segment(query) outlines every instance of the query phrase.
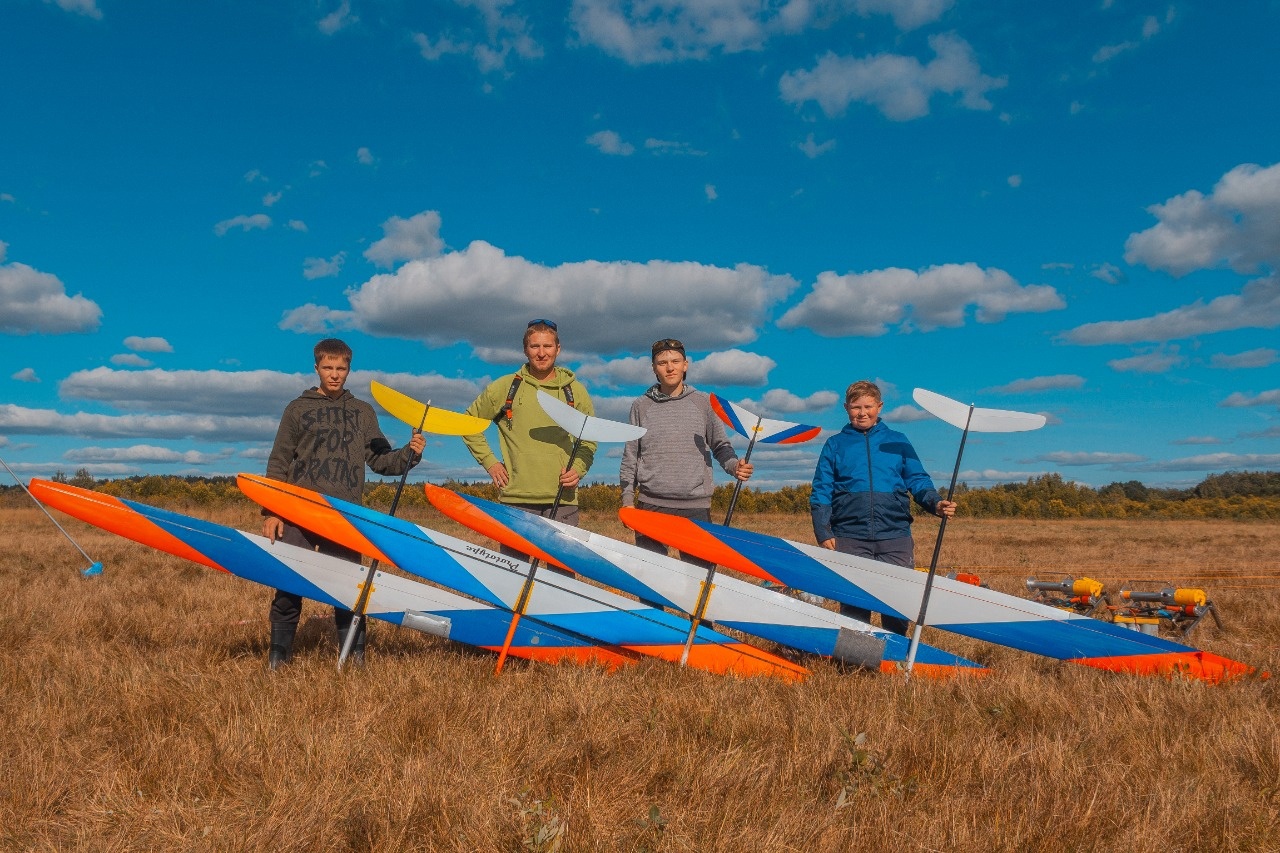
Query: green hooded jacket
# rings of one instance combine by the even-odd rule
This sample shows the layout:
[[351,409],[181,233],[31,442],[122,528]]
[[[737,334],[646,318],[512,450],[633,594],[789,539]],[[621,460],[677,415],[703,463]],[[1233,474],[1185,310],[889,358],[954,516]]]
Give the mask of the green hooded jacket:
[[[588,392],[571,370],[557,366],[553,375],[542,383],[529,374],[526,363],[516,374],[509,374],[494,380],[466,410],[466,414],[496,421],[502,458],[496,456],[484,433],[463,437],[468,450],[486,471],[495,463],[503,460],[508,472],[509,482],[501,494],[501,502],[512,504],[551,504],[559,487],[559,475],[565,468],[574,440],[544,412],[536,397],[539,388],[567,403],[566,386],[571,389],[574,408],[587,415],[594,415],[594,408]],[[583,441],[572,466],[583,478],[593,463],[596,443]],[[518,375],[522,379],[512,403],[511,417],[502,416],[512,381]],[[561,503],[565,505],[577,505],[577,488],[564,492]]]

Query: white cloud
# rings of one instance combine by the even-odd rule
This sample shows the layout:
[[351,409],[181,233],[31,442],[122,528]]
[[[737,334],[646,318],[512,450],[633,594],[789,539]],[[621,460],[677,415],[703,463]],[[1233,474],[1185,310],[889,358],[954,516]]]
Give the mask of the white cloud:
[[[511,255],[480,240],[465,249],[405,264],[391,274],[378,275],[348,292],[350,311],[307,304],[285,314],[280,327],[314,334],[348,326],[376,335],[421,340],[433,346],[446,346],[465,339],[481,352],[486,348],[515,349],[530,317],[549,317],[558,321],[563,343],[574,352],[603,354],[641,350],[657,337],[672,336],[713,349],[753,341],[770,308],[790,293],[797,283],[788,276],[771,275],[761,267],[743,264],[731,269],[690,262],[651,261],[647,263],[583,261],[548,268]],[[672,292],[682,294],[678,307],[669,300]]]
[[[1103,46],[1096,51],[1092,59],[1095,64],[1102,64],[1124,53],[1140,47],[1142,43],[1154,38],[1162,30],[1162,22],[1154,16],[1149,16],[1144,19],[1141,29],[1140,39],[1127,41]],[[1175,10],[1171,5],[1165,16],[1164,23],[1172,23],[1176,16]]]
[[652,384],[655,380],[650,358],[641,356],[606,360],[596,357],[588,359],[577,366],[575,372],[579,379],[590,385],[598,384],[605,387],[644,385]]
[[948,10],[954,5],[954,0],[855,0],[854,5],[859,14],[865,16],[875,13],[887,14],[892,17],[896,26],[901,30],[908,31],[938,20]]
[[[690,354],[689,383],[703,391],[714,391],[716,387],[724,385],[759,386],[766,384],[769,372],[777,365],[773,359],[738,349],[731,349],[709,353],[701,358]],[[607,387],[643,385],[648,386],[655,381],[651,357],[640,356],[607,360],[592,358],[578,365],[576,372],[578,377],[589,383],[598,383]]]
[[837,145],[837,140],[833,138],[820,143],[816,143],[814,134],[810,132],[804,142],[800,143],[796,143],[796,147],[804,153],[808,158],[813,159],[835,149]]
[[1217,332],[1248,328],[1272,328],[1280,324],[1280,277],[1273,276],[1248,282],[1239,295],[1231,294],[1218,297],[1207,303],[1200,301],[1149,317],[1122,321],[1101,321],[1082,325],[1068,331],[1062,337],[1069,342],[1084,345],[1167,341]]
[[1223,452],[1148,463],[1141,466],[1139,470],[1157,472],[1200,471],[1217,471],[1274,469],[1280,467],[1280,454],[1236,454]]
[[636,397],[631,395],[611,396],[603,396],[591,395],[596,417],[624,422],[628,421],[631,405]]
[[97,6],[96,0],[45,0],[46,3],[51,2],[55,3],[60,9],[89,17],[100,21],[103,17],[101,10]]
[[[72,373],[58,385],[62,399],[94,401],[129,410],[235,416],[271,413],[271,419],[277,419],[288,402],[317,383],[313,372],[291,374],[268,370],[234,371],[163,370],[119,371],[101,367]],[[416,398],[452,409],[465,408],[479,394],[488,380],[453,379],[434,374],[412,374],[356,369],[349,375],[348,388],[358,397],[369,400],[369,381],[376,380]],[[310,361],[310,352],[299,352],[299,361]]]
[[904,404],[882,413],[882,419],[891,423],[905,423],[925,421],[934,418],[928,412],[908,404]]
[[866,17],[875,14],[889,14],[898,28],[907,31],[939,19],[955,0],[781,0],[772,3],[761,0],[653,0],[641,3],[618,0],[574,0],[570,16],[578,40],[633,65],[705,59],[713,55],[759,50],[773,37],[804,32],[809,27],[825,27],[851,12]]
[[1235,369],[1268,367],[1280,360],[1280,352],[1270,348],[1259,348],[1231,355],[1221,354],[1213,354],[1210,360],[1210,366],[1221,369]]
[[123,343],[126,348],[136,352],[151,352],[172,353],[173,349],[170,343],[163,337],[152,337],[130,336],[124,339]]
[[144,368],[152,366],[152,362],[134,353],[123,353],[111,356],[110,360],[114,365]]
[[1274,405],[1280,408],[1280,389],[1261,392],[1256,395],[1251,396],[1242,392],[1236,392],[1231,394],[1218,405],[1225,407],[1249,407]]
[[1264,267],[1274,269],[1280,265],[1280,163],[1264,168],[1254,164],[1243,164],[1232,169],[1221,178],[1207,197],[1195,189],[1146,209],[1159,220],[1157,225],[1129,237],[1125,247],[1125,260],[1132,264],[1139,263],[1180,276],[1196,270],[1226,267],[1241,273],[1253,273]]
[[262,202],[265,207],[272,207],[282,198],[283,192],[269,192],[262,197]]
[[287,227],[295,231],[304,232],[308,232],[308,228],[304,221],[294,219],[287,222]]
[[1185,438],[1173,441],[1172,444],[1177,445],[1218,445],[1223,443],[1221,439],[1211,436],[1190,436]]
[[11,379],[26,383],[37,383],[41,381],[34,369],[30,367],[26,367],[19,370],[11,375]]
[[364,257],[379,266],[390,267],[399,261],[430,258],[440,254],[444,247],[444,242],[440,236],[441,218],[437,211],[431,210],[418,213],[408,219],[392,216],[381,225],[385,236],[371,245],[364,253]]
[[961,471],[959,480],[971,487],[986,487],[1004,483],[1021,482],[1026,482],[1050,473],[1044,470],[1026,471],[1007,471],[996,469],[971,469]]
[[741,405],[758,415],[778,416],[827,410],[840,401],[841,397],[834,392],[824,390],[815,392],[803,398],[785,389],[769,389],[759,401],[748,399],[742,401]]
[[970,305],[975,307],[974,317],[978,323],[1000,323],[1009,313],[1057,311],[1066,305],[1053,287],[1046,285],[1021,285],[1000,269],[982,269],[974,263],[933,266],[921,272],[896,268],[840,276],[830,271],[821,273],[812,290],[777,321],[780,328],[809,328],[823,336],[878,336],[886,333],[893,324],[927,331],[940,327],[963,327]]
[[[64,284],[54,275],[41,272],[27,265],[15,263],[0,263],[0,333],[25,334],[38,333],[49,334],[82,333],[95,331],[100,325],[102,310],[96,303],[79,294],[67,296]],[[0,242],[0,262],[4,257],[4,244]]]
[[100,463],[178,463],[202,465],[226,459],[235,452],[231,447],[213,454],[193,450],[181,451],[146,444],[127,447],[102,447],[92,446],[72,449],[65,452],[62,457],[69,462]]
[[263,230],[269,228],[272,223],[271,217],[260,213],[251,215],[239,215],[216,223],[213,229],[216,235],[223,236],[229,231],[238,228],[246,232],[252,230]]
[[[7,202],[12,203],[16,202],[15,196],[9,193],[5,192],[0,192],[0,202]],[[3,254],[4,253],[0,252],[0,259],[3,259]]]
[[1017,188],[1021,186],[1023,182],[1023,177],[1019,174],[1012,174],[1006,179],[1009,186],[1013,188]]
[[329,259],[309,257],[304,260],[303,274],[306,279],[311,280],[339,275],[346,257],[346,252],[339,252]]
[[1147,352],[1141,353],[1125,358],[1111,360],[1107,362],[1108,366],[1118,372],[1155,373],[1163,373],[1175,367],[1185,366],[1187,359],[1179,353],[1179,348],[1175,346],[1159,347]]
[[623,141],[618,133],[612,130],[601,130],[587,137],[586,142],[605,154],[621,156],[630,156],[636,150],[633,144]]
[[349,0],[342,0],[337,9],[320,19],[317,23],[317,27],[324,35],[332,35],[345,28],[358,22],[359,18],[351,13],[351,8]]
[[9,404],[0,404],[0,433],[13,434],[60,435],[100,438],[199,438],[217,441],[262,440],[269,441],[275,436],[279,415],[248,417],[180,414],[162,415],[137,414],[125,415],[108,415],[87,413],[63,414],[53,410],[28,408]]
[[656,156],[667,155],[702,156],[706,156],[707,152],[692,147],[690,143],[681,141],[647,138],[644,143],[644,147]]
[[259,169],[252,169],[245,173],[244,177],[245,183],[269,182],[269,178],[263,174]]
[[840,116],[852,102],[866,103],[877,108],[890,120],[905,121],[928,115],[932,97],[937,94],[958,95],[961,106],[973,110],[989,110],[993,107],[986,97],[987,92],[1006,86],[1007,80],[982,74],[967,42],[951,33],[929,37],[929,44],[937,56],[925,65],[913,57],[894,54],[879,54],[860,58],[826,53],[811,70],[796,70],[784,74],[779,84],[782,100],[797,105],[814,100],[828,117]]
[[1109,284],[1117,284],[1122,283],[1128,279],[1122,270],[1114,264],[1108,263],[1103,263],[1094,266],[1090,273],[1091,276]]
[[434,41],[424,33],[414,33],[413,38],[425,60],[434,61],[450,55],[469,55],[482,74],[506,72],[508,61],[513,55],[527,61],[543,56],[543,49],[530,33],[528,19],[511,11],[516,0],[454,0],[459,7],[475,10],[481,19],[461,28],[460,33],[443,33]]
[[365,147],[359,147],[356,153],[357,162],[363,165],[374,165],[377,161],[369,148]]
[[734,348],[711,353],[695,362],[691,370],[691,379],[696,379],[694,385],[714,386],[718,385],[761,386],[766,385],[770,371],[778,365],[772,358]]
[[709,183],[704,185],[704,191],[707,201],[714,201],[718,199],[718,193],[715,185]]
[[1032,393],[1051,390],[1076,389],[1083,387],[1086,381],[1084,377],[1072,374],[1057,374],[1016,380],[1001,386],[997,386],[985,389],[987,392],[1001,394],[1015,394]]
[[1025,464],[1031,462],[1047,462],[1067,467],[1097,465],[1122,465],[1145,461],[1147,457],[1135,454],[1126,453],[1057,451],[1037,456],[1024,462],[1020,460],[1020,464]]

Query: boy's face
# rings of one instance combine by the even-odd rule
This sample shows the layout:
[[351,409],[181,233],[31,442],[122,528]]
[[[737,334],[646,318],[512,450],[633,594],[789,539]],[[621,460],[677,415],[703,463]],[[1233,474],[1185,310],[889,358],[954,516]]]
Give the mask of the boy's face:
[[344,357],[326,354],[321,356],[315,367],[316,372],[319,378],[319,391],[334,399],[341,395],[350,371],[350,360]]
[[556,359],[560,351],[560,347],[554,334],[548,331],[536,331],[529,334],[525,349],[525,353],[532,372],[540,376],[554,368]]

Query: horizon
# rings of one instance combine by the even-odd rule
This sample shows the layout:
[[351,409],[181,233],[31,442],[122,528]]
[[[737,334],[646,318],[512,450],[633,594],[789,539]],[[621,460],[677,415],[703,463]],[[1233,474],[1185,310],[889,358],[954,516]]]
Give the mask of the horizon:
[[[313,382],[310,347],[321,337],[340,336],[356,350],[348,388],[367,401],[370,380],[459,412],[491,381],[517,368],[527,320],[556,319],[565,347],[560,360],[590,388],[598,416],[626,420],[630,402],[650,384],[649,343],[678,337],[693,359],[689,383],[768,417],[839,430],[843,389],[855,379],[874,378],[885,392],[884,420],[908,435],[941,491],[949,481],[961,435],[911,402],[916,387],[985,407],[1045,414],[1049,425],[1032,433],[969,435],[959,479],[975,488],[1054,474],[1092,488],[1134,480],[1155,488],[1190,488],[1215,472],[1280,470],[1280,116],[1258,95],[1280,87],[1273,45],[1280,5],[1104,0],[1068,9],[941,0],[665,1],[648,15],[615,0],[435,0],[418,6],[339,0],[192,7],[149,0],[12,0],[0,9],[0,64],[9,132],[0,137],[0,456],[25,478],[84,469],[97,479],[147,475],[218,476],[263,469],[283,406]],[[769,490],[810,481],[822,438],[798,446],[757,448],[751,487]],[[421,477],[481,481],[485,475],[457,440],[429,437]],[[601,447],[588,481],[615,481],[622,446]],[[383,431],[399,447],[410,429],[384,416]]]

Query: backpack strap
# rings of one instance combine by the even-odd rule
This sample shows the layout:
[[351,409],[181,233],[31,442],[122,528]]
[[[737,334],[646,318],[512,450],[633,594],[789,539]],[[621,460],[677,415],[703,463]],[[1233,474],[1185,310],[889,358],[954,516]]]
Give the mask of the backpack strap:
[[[504,405],[492,419],[495,425],[505,418],[510,427],[513,415],[513,402],[523,378],[517,373],[514,377],[508,391]],[[571,384],[563,386],[563,389],[567,404],[572,408],[575,404]]]
[[509,388],[504,405],[492,419],[496,425],[505,417],[509,427],[512,419],[513,401],[520,385],[522,381],[522,377],[518,373],[514,375],[513,380]]

